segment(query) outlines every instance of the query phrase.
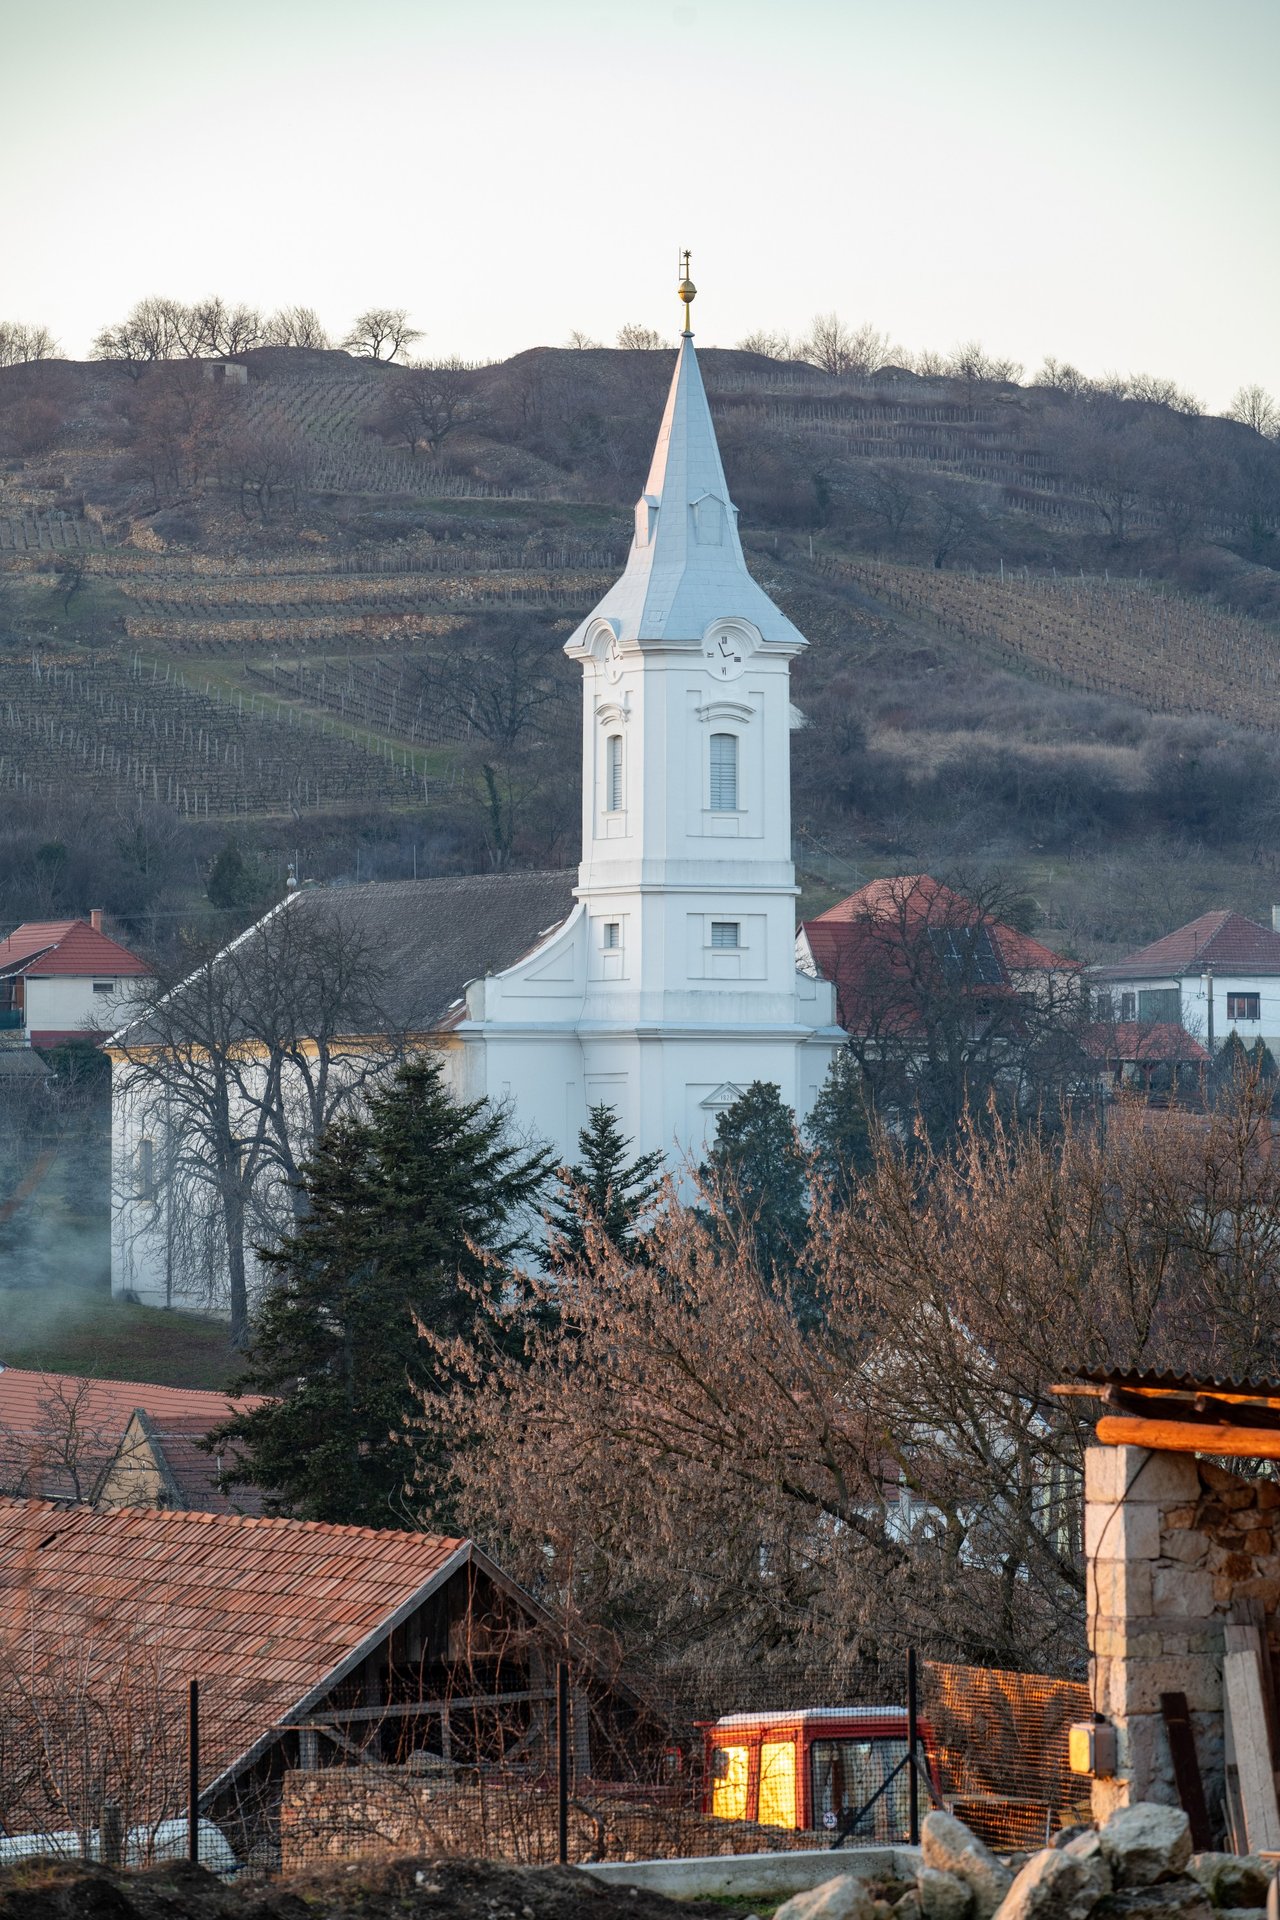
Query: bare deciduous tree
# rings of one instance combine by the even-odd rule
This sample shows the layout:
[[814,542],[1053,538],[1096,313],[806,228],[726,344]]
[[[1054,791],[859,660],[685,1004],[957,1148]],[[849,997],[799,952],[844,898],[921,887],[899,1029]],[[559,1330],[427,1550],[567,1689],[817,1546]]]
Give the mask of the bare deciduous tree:
[[867,377],[878,371],[888,360],[890,349],[888,337],[868,322],[851,329],[832,311],[814,316],[808,335],[796,347],[799,357],[834,377],[849,375]]
[[49,329],[42,325],[0,321],[0,369],[47,360],[56,357],[59,351],[57,342]]
[[1008,358],[990,355],[978,340],[971,340],[956,347],[947,357],[945,368],[946,375],[970,384],[998,384],[1015,383],[1020,379],[1023,370],[1020,363]]
[[332,342],[315,309],[299,305],[291,305],[278,309],[269,316],[264,326],[264,344],[323,350],[330,349]]
[[786,332],[766,329],[757,329],[745,336],[736,343],[738,350],[757,354],[776,359],[791,359],[795,352],[790,336]]
[[651,351],[662,349],[667,343],[656,330],[641,323],[634,322],[624,324],[619,330],[617,336],[617,344],[621,349]]
[[407,309],[374,308],[366,310],[357,316],[342,343],[343,347],[360,355],[376,360],[394,361],[413,342],[423,337],[422,332],[409,324]]
[[460,429],[481,429],[489,417],[469,370],[457,357],[444,361],[416,366],[390,380],[371,417],[371,423],[384,438],[404,443],[412,454],[422,448],[430,454],[437,453],[448,437]]
[[1048,1388],[1086,1366],[1206,1368],[1211,1375],[1273,1366],[1280,1354],[1280,1170],[1269,1150],[1269,1102],[1253,1087],[1204,1124],[1151,1128],[1146,1112],[1117,1107],[1106,1135],[1068,1128],[1063,1137],[970,1122],[947,1154],[881,1136],[872,1169],[842,1209],[820,1199],[791,1297],[756,1271],[748,1232],[709,1194],[704,1215],[669,1198],[637,1263],[588,1225],[587,1252],[542,1289],[555,1325],[537,1329],[514,1308],[525,1344],[520,1362],[451,1352],[464,1383],[455,1397],[427,1405],[427,1427],[452,1441],[458,1507],[515,1569],[558,1590],[587,1629],[625,1626],[633,1653],[661,1663],[692,1649],[741,1657],[790,1644],[833,1656],[913,1642],[940,1656],[1038,1672],[1080,1665],[1085,1581],[1079,1543],[1081,1456],[1092,1429],[1088,1406],[1052,1398]]
[[[334,1118],[359,1103],[364,1085],[399,1055],[400,1040],[382,1006],[385,977],[380,957],[359,917],[336,896],[297,894],[182,978],[156,978],[146,1009],[116,1041],[117,1101],[132,1140],[152,1142],[148,1171],[162,1215],[167,1258],[186,1271],[176,1277],[196,1292],[203,1283],[217,1300],[218,1277],[225,1269],[233,1344],[244,1346],[249,1331],[249,1245],[269,1241],[301,1202],[300,1169],[311,1147]],[[115,1169],[118,1208],[133,1208],[141,1177],[135,1156]]]
[[1234,396],[1226,417],[1249,427],[1265,438],[1275,438],[1280,432],[1280,408],[1268,391],[1256,383],[1239,388]]

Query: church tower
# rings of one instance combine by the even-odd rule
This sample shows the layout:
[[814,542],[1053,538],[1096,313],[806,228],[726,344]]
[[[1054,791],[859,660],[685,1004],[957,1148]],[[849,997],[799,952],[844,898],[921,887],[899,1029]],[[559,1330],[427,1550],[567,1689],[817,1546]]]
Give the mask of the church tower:
[[[572,1153],[589,1105],[608,1101],[639,1148],[699,1156],[720,1112],[753,1080],[771,1081],[803,1118],[843,1037],[835,1026],[833,989],[795,969],[795,877],[790,848],[790,662],[807,643],[747,570],[693,341],[689,314],[695,290],[686,275],[680,289],[685,319],[674,371],[624,573],[565,645],[583,672],[582,853],[574,913],[525,962],[484,982],[482,1023],[487,1048],[516,1063],[500,1036],[519,1005],[523,1023],[533,1014],[528,992],[539,978],[560,1003],[539,1008],[547,1045],[573,1040],[556,1070],[502,1074],[524,1122]],[[469,1076],[470,1090],[495,1092],[494,1056],[481,1086]],[[553,1121],[560,1082],[565,1088],[563,1129]]]

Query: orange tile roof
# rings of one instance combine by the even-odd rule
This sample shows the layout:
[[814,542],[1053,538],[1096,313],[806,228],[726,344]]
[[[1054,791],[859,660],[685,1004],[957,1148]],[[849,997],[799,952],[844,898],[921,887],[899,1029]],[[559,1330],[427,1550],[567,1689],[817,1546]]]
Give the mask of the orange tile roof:
[[144,1414],[182,1498],[190,1505],[225,1511],[256,1511],[261,1501],[250,1488],[230,1498],[216,1488],[217,1464],[196,1443],[237,1410],[263,1404],[265,1396],[254,1395],[235,1399],[223,1392],[44,1373],[0,1366],[0,1495],[19,1493],[59,1499],[94,1497],[91,1488],[117,1451],[136,1412]]
[[153,970],[135,954],[85,921],[26,922],[0,942],[0,974],[24,973],[33,977],[149,975]]
[[234,1409],[262,1404],[265,1396],[246,1396],[237,1400],[224,1391],[165,1386],[139,1382],[96,1379],[10,1367],[0,1364],[0,1425],[11,1430],[29,1430],[41,1423],[49,1406],[74,1394],[77,1406],[98,1422],[118,1419],[121,1433],[135,1410],[140,1408],[162,1426],[168,1418],[180,1421],[195,1417],[207,1420],[209,1428],[224,1421]]
[[20,1661],[28,1686],[76,1673],[92,1698],[108,1698],[145,1652],[149,1677],[168,1710],[177,1711],[191,1677],[202,1681],[202,1792],[248,1760],[281,1722],[314,1706],[404,1617],[472,1556],[470,1542],[457,1538],[279,1519],[135,1508],[103,1511],[40,1501],[0,1501],[0,1666]]

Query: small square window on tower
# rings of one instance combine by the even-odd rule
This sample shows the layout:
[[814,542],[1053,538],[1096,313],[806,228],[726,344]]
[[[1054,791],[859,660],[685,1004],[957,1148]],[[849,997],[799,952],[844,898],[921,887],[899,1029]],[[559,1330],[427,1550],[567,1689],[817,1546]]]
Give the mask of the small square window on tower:
[[616,950],[621,946],[620,930],[620,923],[616,921],[604,922],[603,933],[603,947],[607,950]]
[[716,949],[738,949],[740,945],[740,923],[728,921],[711,921],[711,948]]

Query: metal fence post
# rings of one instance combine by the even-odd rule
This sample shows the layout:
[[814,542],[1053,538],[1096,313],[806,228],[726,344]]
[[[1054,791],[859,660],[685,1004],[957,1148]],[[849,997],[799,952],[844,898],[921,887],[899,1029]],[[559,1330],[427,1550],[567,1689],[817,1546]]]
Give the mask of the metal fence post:
[[919,1808],[919,1784],[917,1766],[918,1706],[917,1657],[913,1647],[907,1651],[907,1711],[909,1822],[909,1844],[919,1845],[920,1833]]
[[567,1662],[561,1660],[557,1665],[557,1746],[558,1780],[558,1860],[561,1865],[568,1865],[569,1762],[570,1758],[569,1691],[569,1671]]
[[193,1862],[199,1861],[199,1680],[191,1679],[189,1687],[188,1725],[188,1817],[187,1858]]

